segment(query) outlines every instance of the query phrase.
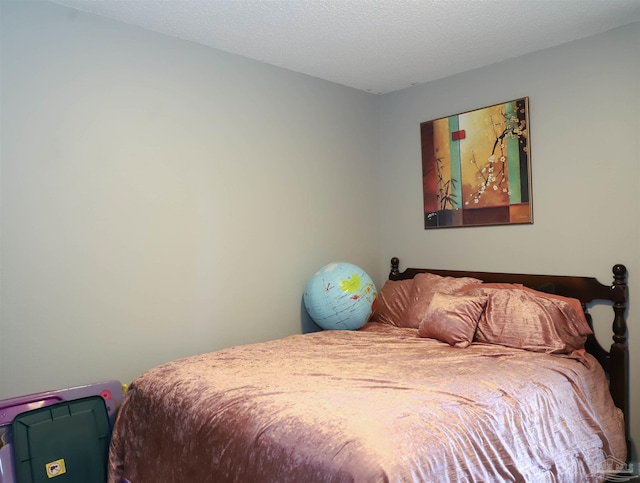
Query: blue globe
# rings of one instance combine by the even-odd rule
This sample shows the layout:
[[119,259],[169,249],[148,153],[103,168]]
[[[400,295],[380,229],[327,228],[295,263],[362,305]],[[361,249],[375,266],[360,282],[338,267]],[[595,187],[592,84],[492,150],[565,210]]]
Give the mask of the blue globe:
[[310,278],[305,287],[303,298],[307,311],[315,323],[325,330],[354,330],[363,326],[368,320],[373,312],[377,295],[376,287],[367,273],[358,266],[343,262],[329,264],[323,267]]

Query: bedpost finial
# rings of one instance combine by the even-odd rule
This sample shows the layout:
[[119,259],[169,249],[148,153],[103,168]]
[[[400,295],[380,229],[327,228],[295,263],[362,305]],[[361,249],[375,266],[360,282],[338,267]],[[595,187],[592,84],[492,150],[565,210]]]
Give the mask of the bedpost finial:
[[627,270],[625,266],[621,264],[617,264],[613,266],[612,271],[614,275],[614,278],[615,282],[621,282],[623,283],[627,273]]
[[391,257],[391,267],[390,278],[395,278],[399,273],[399,260],[397,257],[393,257],[392,259]]

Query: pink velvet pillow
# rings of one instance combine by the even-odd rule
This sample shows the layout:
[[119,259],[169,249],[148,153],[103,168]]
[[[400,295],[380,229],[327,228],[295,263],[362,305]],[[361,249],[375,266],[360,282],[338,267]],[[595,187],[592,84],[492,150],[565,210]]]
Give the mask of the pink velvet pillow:
[[428,309],[433,297],[436,292],[447,294],[454,294],[460,289],[471,284],[480,284],[482,281],[469,277],[445,277],[429,273],[420,273],[413,278],[414,282],[409,301],[409,306],[403,318],[397,326],[404,327],[418,328]]
[[467,295],[485,295],[489,297],[486,308],[479,321],[475,341],[514,347],[537,352],[556,353],[569,353],[579,349],[583,349],[586,338],[592,332],[585,318],[579,301],[539,292],[524,287],[504,288],[491,288],[487,286],[470,287],[463,292]]
[[[538,291],[522,285],[522,290],[524,290],[534,294],[538,296],[560,301],[564,302],[570,305],[580,319],[582,319],[588,327],[588,323],[584,315],[584,311],[582,307],[582,303],[577,299],[573,298],[565,297],[558,295],[545,292]],[[593,332],[591,330],[589,326],[589,331],[587,335]]]
[[409,304],[409,299],[414,282],[412,278],[407,280],[392,281],[390,280],[386,281],[377,296],[377,307],[370,321],[384,323],[389,325],[398,326]]
[[471,296],[442,294],[438,292],[434,294],[426,314],[419,325],[418,332],[419,337],[433,338],[457,347],[463,348],[468,346],[473,340],[479,320],[487,303],[488,296]]

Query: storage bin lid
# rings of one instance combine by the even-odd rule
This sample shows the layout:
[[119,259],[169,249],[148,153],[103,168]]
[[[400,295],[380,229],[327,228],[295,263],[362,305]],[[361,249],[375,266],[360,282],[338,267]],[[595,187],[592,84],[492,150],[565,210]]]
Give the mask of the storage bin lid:
[[106,481],[108,454],[111,432],[105,401],[99,395],[63,402],[26,412],[16,416],[12,424],[15,473],[18,483],[98,483]]

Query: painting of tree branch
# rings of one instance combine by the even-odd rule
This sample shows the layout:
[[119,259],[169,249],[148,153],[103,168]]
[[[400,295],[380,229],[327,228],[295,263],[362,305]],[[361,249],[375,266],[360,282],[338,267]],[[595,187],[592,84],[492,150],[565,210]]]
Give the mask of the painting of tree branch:
[[515,100],[447,117],[420,123],[421,135],[425,229],[449,227],[477,226],[532,223],[531,174],[529,144],[528,97]]

